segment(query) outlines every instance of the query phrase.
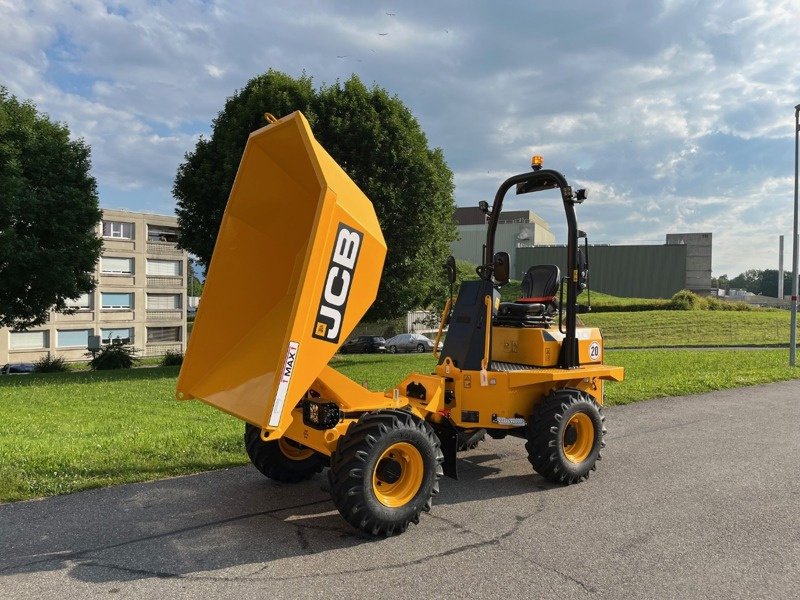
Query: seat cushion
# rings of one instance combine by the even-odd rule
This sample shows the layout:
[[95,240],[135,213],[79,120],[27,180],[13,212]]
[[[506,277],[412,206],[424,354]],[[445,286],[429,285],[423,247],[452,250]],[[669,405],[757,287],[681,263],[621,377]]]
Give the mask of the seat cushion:
[[498,326],[523,327],[536,327],[546,326],[551,322],[552,306],[551,304],[538,303],[507,302],[501,303],[493,323]]

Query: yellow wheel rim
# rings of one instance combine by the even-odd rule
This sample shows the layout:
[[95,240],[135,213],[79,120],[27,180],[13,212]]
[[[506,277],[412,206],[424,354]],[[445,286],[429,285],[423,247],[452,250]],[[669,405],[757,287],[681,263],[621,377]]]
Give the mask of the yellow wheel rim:
[[591,452],[594,444],[595,432],[594,425],[591,419],[586,413],[578,412],[573,415],[568,421],[564,430],[563,441],[563,450],[566,457],[570,462],[576,463],[580,463],[587,459]]
[[284,455],[291,460],[300,461],[310,458],[314,452],[312,449],[304,447],[296,442],[290,441],[284,438],[280,438],[278,442],[279,448]]
[[373,471],[372,480],[374,494],[379,502],[388,507],[400,507],[410,502],[416,495],[422,485],[424,470],[424,462],[418,449],[408,442],[399,442],[386,449],[379,458]]

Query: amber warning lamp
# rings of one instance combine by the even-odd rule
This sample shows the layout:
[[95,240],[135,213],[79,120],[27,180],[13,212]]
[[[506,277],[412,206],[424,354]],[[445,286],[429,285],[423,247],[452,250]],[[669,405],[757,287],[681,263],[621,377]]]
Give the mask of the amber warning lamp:
[[537,171],[541,169],[543,164],[543,160],[542,156],[538,155],[534,155],[531,159],[531,168],[535,171]]

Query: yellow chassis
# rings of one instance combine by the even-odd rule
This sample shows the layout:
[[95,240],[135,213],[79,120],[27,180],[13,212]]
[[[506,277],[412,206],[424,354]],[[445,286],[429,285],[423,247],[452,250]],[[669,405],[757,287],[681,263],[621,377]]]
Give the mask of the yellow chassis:
[[[286,437],[329,456],[335,451],[339,439],[362,413],[386,408],[405,409],[425,420],[437,422],[447,419],[457,428],[514,429],[520,425],[503,425],[497,420],[522,418],[526,421],[531,417],[539,401],[554,389],[571,388],[586,392],[602,405],[604,380],[622,381],[624,368],[598,364],[583,366],[577,369],[539,368],[509,372],[488,372],[486,385],[481,385],[481,371],[459,370],[446,359],[434,375],[412,373],[394,390],[387,392],[373,392],[359,385],[331,367],[326,367],[311,388],[327,401],[336,403],[346,415],[334,428],[322,430],[312,428],[304,423],[302,409],[299,405],[292,412],[292,419],[285,432],[264,430],[261,438],[267,441]],[[425,400],[400,394],[411,384],[421,384],[425,389]],[[462,418],[466,413],[474,419],[476,412],[478,419],[466,421]]]

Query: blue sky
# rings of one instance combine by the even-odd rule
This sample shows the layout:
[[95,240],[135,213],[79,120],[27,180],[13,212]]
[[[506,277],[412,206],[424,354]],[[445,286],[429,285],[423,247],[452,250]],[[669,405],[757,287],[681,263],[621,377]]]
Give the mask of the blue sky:
[[[296,76],[305,71],[319,85],[355,74],[398,95],[418,118],[432,146],[441,147],[455,176],[457,204],[467,206],[492,197],[504,177],[526,170],[531,153],[544,154],[546,166],[560,170],[578,186],[589,188],[589,198],[579,211],[579,223],[597,243],[663,243],[666,232],[713,232],[713,274],[735,275],[748,268],[777,268],[778,235],[786,235],[786,263],[790,269],[794,163],[794,107],[800,100],[800,9],[790,1],[662,1],[397,2],[133,1],[77,0],[73,2],[0,0],[0,83],[20,98],[28,98],[90,143],[102,206],[171,213],[175,205],[170,192],[177,166],[231,94],[256,75],[272,67]],[[559,241],[563,241],[563,215],[555,198],[509,197],[508,208],[533,208],[551,223]]]

